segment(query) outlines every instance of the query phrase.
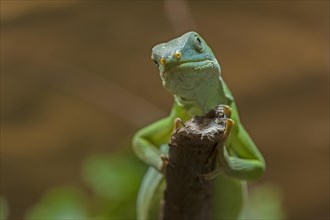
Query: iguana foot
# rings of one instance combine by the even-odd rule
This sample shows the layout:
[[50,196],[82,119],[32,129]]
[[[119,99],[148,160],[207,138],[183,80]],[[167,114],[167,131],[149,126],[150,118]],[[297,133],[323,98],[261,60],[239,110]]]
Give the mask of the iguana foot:
[[167,154],[161,154],[160,157],[163,163],[162,162],[162,166],[160,171],[162,172],[160,173],[165,173],[166,167],[168,166],[169,162],[169,158]]
[[231,116],[231,108],[227,105],[219,105],[219,107],[218,105],[216,109],[215,109],[218,115],[218,117],[223,118],[230,118]]
[[224,140],[227,139],[230,133],[230,131],[234,124],[234,121],[232,119],[228,118],[217,118],[215,121],[215,123],[220,124],[224,127],[224,132],[222,137]]

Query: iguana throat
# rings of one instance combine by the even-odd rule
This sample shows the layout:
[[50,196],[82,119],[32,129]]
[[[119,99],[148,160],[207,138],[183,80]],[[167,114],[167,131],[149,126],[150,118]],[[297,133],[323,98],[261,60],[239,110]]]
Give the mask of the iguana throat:
[[[173,94],[177,103],[181,106],[185,108],[187,112],[191,115],[200,115],[204,114],[215,107],[220,103],[226,103],[226,99],[219,76],[219,68],[216,69],[217,63],[213,62],[207,62],[207,64],[198,66],[195,62],[193,69],[187,62],[187,66],[183,68],[181,67],[173,68],[171,72],[165,72],[162,78],[163,85],[169,92]],[[201,61],[197,63],[202,64]]]

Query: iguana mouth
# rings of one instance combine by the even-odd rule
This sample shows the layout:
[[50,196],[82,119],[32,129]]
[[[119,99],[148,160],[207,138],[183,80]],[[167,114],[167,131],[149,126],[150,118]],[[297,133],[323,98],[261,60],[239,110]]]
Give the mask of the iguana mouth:
[[215,64],[216,63],[212,60],[208,59],[202,59],[200,60],[190,60],[179,62],[169,66],[168,68],[165,67],[164,73],[174,72],[172,70],[178,69],[186,67],[196,69],[194,70],[201,69],[214,66]]

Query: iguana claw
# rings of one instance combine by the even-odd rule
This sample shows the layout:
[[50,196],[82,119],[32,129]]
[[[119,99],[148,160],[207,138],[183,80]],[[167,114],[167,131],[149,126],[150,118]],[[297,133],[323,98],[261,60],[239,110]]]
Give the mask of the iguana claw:
[[176,118],[174,122],[174,130],[176,130],[181,128],[185,126],[183,122],[180,118]]
[[164,173],[165,173],[166,167],[168,166],[169,162],[169,158],[167,154],[161,154],[160,157],[163,163],[161,168],[161,172]]

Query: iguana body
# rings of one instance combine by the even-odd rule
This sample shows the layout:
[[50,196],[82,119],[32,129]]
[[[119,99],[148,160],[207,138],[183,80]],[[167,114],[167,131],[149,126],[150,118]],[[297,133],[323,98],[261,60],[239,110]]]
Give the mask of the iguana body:
[[138,219],[157,219],[158,211],[165,186],[163,175],[164,165],[161,155],[167,153],[169,140],[174,128],[174,120],[179,117],[184,123],[195,115],[202,115],[221,104],[231,107],[231,118],[235,123],[226,142],[225,147],[218,154],[220,171],[215,183],[216,187],[214,195],[213,214],[213,219],[237,219],[243,205],[245,180],[255,179],[262,175],[265,168],[264,159],[249,135],[241,124],[235,102],[229,89],[221,77],[221,69],[213,53],[202,38],[195,32],[188,32],[180,37],[165,43],[157,45],[152,49],[152,58],[158,67],[163,85],[167,89],[174,95],[174,103],[170,115],[138,131],[133,138],[133,148],[139,158],[151,166],[144,178],[138,197],[137,211]]

